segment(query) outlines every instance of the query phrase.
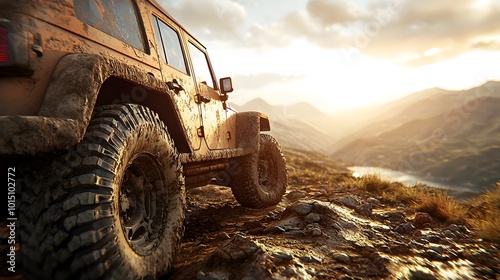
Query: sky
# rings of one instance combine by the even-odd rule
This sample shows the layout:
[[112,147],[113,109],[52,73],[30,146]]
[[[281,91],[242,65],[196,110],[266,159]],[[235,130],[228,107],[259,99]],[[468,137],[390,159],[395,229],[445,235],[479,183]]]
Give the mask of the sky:
[[300,102],[308,102],[327,113],[389,102],[418,91],[434,87],[457,90],[473,87],[490,80],[500,80],[500,0],[280,0],[158,0],[186,29],[202,42],[208,50],[217,78],[229,76],[233,79],[234,92],[230,94],[230,101],[240,105],[255,98],[261,98],[273,105],[288,105]]

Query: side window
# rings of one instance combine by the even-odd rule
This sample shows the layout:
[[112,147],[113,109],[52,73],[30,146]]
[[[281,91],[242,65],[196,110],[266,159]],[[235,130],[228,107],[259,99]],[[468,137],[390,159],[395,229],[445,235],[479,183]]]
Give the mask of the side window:
[[204,52],[190,42],[190,51],[192,58],[197,83],[203,83],[212,88],[215,88],[213,80],[209,66],[207,58]]
[[185,73],[187,73],[185,62],[180,42],[179,35],[176,31],[155,16],[153,16],[153,21],[155,28],[156,35],[160,53],[161,59],[169,65]]
[[74,0],[75,16],[81,21],[100,30],[105,33],[114,37],[134,47],[143,51],[145,50],[144,40],[134,5],[131,0]]

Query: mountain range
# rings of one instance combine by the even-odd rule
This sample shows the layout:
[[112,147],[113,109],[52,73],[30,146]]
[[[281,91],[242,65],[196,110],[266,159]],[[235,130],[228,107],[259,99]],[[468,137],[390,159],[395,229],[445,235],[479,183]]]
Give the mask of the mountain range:
[[271,132],[283,146],[318,151],[354,165],[381,167],[411,173],[426,179],[476,190],[480,190],[494,185],[500,178],[500,82],[491,81],[477,87],[460,91],[452,91],[436,88],[421,91],[387,104],[327,115],[306,102],[288,106],[273,106],[260,99],[253,100],[242,106],[232,106],[239,110],[244,111],[248,110],[261,111],[268,114],[271,120]]

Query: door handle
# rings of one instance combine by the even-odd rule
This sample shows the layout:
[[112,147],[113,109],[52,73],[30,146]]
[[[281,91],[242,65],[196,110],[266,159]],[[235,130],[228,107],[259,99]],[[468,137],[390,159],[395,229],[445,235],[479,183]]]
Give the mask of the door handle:
[[167,85],[169,89],[174,91],[177,95],[180,91],[185,91],[185,90],[184,86],[175,79],[171,80],[173,81],[167,82]]

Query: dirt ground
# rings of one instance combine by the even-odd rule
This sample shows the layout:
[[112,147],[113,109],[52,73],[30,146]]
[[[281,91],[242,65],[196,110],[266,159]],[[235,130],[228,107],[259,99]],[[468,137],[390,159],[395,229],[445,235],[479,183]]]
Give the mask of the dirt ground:
[[290,186],[282,202],[277,206],[259,210],[249,209],[240,206],[232,196],[230,189],[218,186],[211,185],[188,191],[185,236],[181,251],[169,279],[384,279],[500,279],[500,252],[498,246],[476,238],[472,232],[464,226],[440,224],[423,213],[415,213],[404,205],[388,205],[381,199],[359,191],[345,190],[335,185],[324,185]]

